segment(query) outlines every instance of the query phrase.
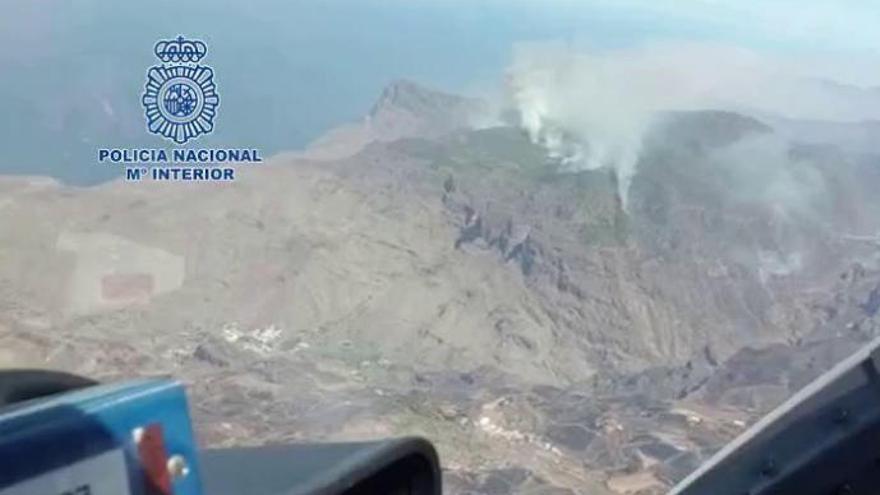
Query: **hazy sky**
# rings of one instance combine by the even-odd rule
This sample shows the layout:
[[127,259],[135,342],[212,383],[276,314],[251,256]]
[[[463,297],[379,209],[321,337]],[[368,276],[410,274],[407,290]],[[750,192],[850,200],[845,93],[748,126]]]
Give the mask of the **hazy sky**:
[[880,48],[880,6],[873,1],[716,0],[267,0],[224,0],[125,2],[114,0],[5,0],[0,8],[0,134],[0,172],[51,174],[75,181],[94,181],[107,176],[93,161],[95,146],[165,146],[164,142],[145,134],[139,100],[146,68],[154,62],[151,49],[156,40],[181,33],[209,41],[208,61],[216,70],[221,103],[216,133],[197,145],[260,146],[268,152],[301,147],[333,125],[362,116],[389,79],[406,77],[454,91],[477,92],[496,85],[511,60],[512,47],[518,42],[556,40],[597,49],[626,47],[659,40],[724,43],[841,64],[837,73],[846,81],[872,85],[880,82],[873,65],[849,60],[873,60]]

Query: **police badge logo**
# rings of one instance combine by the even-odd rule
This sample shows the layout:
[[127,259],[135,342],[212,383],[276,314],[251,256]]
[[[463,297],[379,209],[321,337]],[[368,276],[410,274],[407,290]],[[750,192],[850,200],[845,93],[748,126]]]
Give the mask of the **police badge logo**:
[[213,121],[220,103],[213,78],[214,72],[209,66],[199,65],[199,61],[207,54],[207,44],[198,40],[189,40],[181,36],[172,40],[161,40],[155,44],[154,53],[163,64],[151,67],[147,73],[147,81],[142,99],[149,132],[159,135],[181,145],[198,136],[211,133],[214,125]]

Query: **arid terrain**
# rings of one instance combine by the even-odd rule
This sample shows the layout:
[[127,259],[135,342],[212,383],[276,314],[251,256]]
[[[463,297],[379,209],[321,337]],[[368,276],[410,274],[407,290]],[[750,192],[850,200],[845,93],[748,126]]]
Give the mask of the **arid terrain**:
[[637,169],[622,197],[619,175],[606,168],[573,170],[517,125],[515,115],[492,120],[484,103],[398,81],[388,87],[365,119],[333,130],[307,150],[278,155],[265,164],[241,166],[233,184],[127,182],[120,180],[82,189],[48,179],[10,176],[0,179],[0,367],[52,367],[112,381],[142,375],[173,375],[187,384],[201,442],[213,446],[420,434],[437,444],[446,472],[446,491],[455,494],[659,494],[766,412],[880,332],[880,149],[880,125],[787,121],[709,109],[665,114],[655,122],[640,151]]

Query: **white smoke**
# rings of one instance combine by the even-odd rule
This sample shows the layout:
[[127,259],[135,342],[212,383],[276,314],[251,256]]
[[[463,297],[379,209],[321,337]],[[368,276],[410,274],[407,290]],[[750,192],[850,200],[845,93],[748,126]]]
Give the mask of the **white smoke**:
[[766,251],[759,251],[758,256],[758,272],[759,278],[762,284],[766,284],[772,277],[785,277],[798,272],[803,268],[803,255],[799,252],[795,252],[784,254],[778,252]]
[[856,121],[880,118],[880,92],[831,82],[839,74],[857,74],[868,71],[864,60],[850,62],[859,66],[843,70],[840,61],[824,63],[817,59],[770,56],[735,47],[705,44],[659,44],[612,51],[578,51],[560,43],[533,43],[515,46],[513,63],[508,72],[508,91],[511,102],[520,115],[521,124],[533,140],[546,146],[550,154],[574,169],[613,168],[617,173],[621,201],[626,209],[629,186],[635,173],[643,139],[655,116],[662,111],[717,109],[797,119]]
[[715,152],[712,157],[718,173],[724,174],[730,198],[741,203],[761,204],[769,206],[782,221],[791,220],[791,216],[812,217],[817,214],[811,201],[815,198],[826,197],[829,193],[826,187],[825,179],[816,167],[794,162],[790,158],[788,144],[774,134],[763,134],[748,137]]

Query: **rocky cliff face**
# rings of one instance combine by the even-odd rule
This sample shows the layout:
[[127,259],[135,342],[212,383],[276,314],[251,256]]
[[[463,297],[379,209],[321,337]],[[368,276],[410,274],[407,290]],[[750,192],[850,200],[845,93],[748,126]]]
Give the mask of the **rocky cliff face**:
[[[665,115],[645,144],[624,210],[616,174],[605,170],[569,170],[513,127],[474,129],[467,125],[481,104],[401,82],[388,87],[352,141],[345,130],[333,133],[306,155],[283,156],[227,185],[111,183],[83,190],[29,179],[3,180],[0,192],[0,364],[59,368],[107,379],[171,372],[190,385],[200,437],[210,445],[424,433],[440,446],[452,493],[653,493],[680,478],[749,423],[879,331],[880,284],[875,157],[797,138],[753,118],[718,111]],[[310,154],[322,146],[335,153]]]
[[333,160],[352,156],[372,142],[390,142],[405,138],[436,138],[457,130],[485,124],[493,120],[487,105],[480,100],[463,97],[429,89],[407,80],[396,80],[386,87],[363,121],[344,125],[334,129],[311,144],[304,154],[308,159]]

